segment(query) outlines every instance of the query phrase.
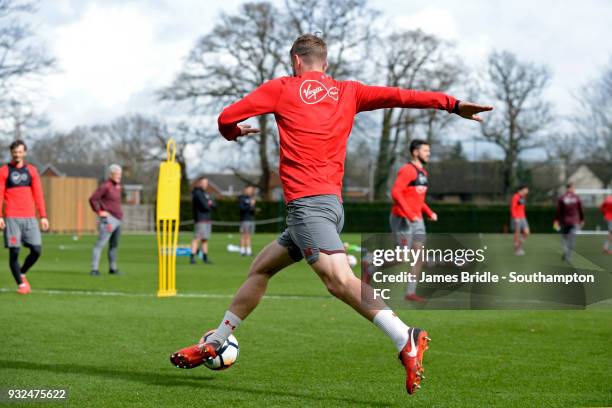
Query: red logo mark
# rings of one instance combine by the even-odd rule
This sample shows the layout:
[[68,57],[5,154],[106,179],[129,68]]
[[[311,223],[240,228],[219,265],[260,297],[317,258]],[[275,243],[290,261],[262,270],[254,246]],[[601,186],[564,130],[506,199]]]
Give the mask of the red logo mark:
[[231,325],[231,324],[229,320],[225,320],[224,325],[225,323],[225,325],[230,327],[232,331],[235,330],[236,326],[235,325]]
[[313,251],[312,248],[308,248],[310,247],[306,248],[305,248],[303,252],[304,252],[304,256],[308,257],[313,255]]
[[108,232],[112,232],[113,230],[113,226],[110,224],[107,225],[107,230]]
[[17,243],[17,237],[15,236],[11,236],[10,239],[10,243],[14,245],[15,244]]

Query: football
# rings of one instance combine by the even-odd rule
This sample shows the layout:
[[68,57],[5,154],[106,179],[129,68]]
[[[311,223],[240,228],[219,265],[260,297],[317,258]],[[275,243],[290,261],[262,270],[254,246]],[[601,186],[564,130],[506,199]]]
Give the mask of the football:
[[[223,370],[232,366],[237,360],[239,353],[239,347],[237,339],[234,335],[230,335],[228,339],[217,351],[217,357],[208,360],[204,362],[204,365],[211,370]],[[200,339],[200,343],[205,343],[210,335],[214,333],[214,330],[210,330]]]

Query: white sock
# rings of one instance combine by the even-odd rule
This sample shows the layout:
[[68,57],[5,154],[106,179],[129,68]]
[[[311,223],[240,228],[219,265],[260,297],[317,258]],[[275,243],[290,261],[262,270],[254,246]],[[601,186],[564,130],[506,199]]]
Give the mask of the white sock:
[[242,321],[239,317],[228,310],[225,314],[224,317],[219,326],[212,335],[208,338],[208,342],[213,342],[219,345],[223,345],[228,338],[239,325]]
[[408,332],[409,326],[402,322],[400,318],[392,311],[388,309],[381,310],[374,316],[373,323],[383,331],[393,342],[398,350],[401,351],[408,341]]
[[248,256],[252,255],[252,250],[250,246],[248,247],[247,247],[246,251],[247,255],[250,255]]
[[244,246],[241,246],[240,249],[240,253],[241,255],[245,254],[246,250]]
[[411,274],[414,278],[412,279],[415,281],[408,282],[406,290],[406,296],[413,295],[417,292],[416,291],[417,284],[416,279],[417,279],[415,274],[411,272]]

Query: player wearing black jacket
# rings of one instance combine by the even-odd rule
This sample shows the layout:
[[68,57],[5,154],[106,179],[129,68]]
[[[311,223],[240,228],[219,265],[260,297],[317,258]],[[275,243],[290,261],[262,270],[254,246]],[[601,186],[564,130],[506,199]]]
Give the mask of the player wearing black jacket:
[[192,191],[193,212],[194,224],[194,238],[191,245],[191,265],[196,263],[195,258],[197,254],[199,245],[201,244],[202,258],[204,263],[212,263],[208,257],[208,240],[210,239],[212,226],[211,223],[212,218],[211,214],[214,208],[216,208],[216,204],[212,195],[207,192],[208,182],[208,178],[199,178],[196,182]]
[[248,186],[244,188],[243,194],[238,197],[239,208],[240,212],[240,232],[241,236],[240,243],[240,253],[244,256],[252,256],[251,237],[255,232],[255,214],[256,210],[255,189],[253,186]]

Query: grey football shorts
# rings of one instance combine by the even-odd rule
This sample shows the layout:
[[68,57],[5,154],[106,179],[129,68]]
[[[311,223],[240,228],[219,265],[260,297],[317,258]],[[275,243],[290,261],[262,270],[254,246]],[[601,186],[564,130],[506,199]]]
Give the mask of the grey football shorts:
[[397,245],[411,247],[415,244],[424,244],[426,241],[426,231],[424,222],[422,219],[411,222],[408,219],[391,214],[389,219],[391,230]]
[[194,225],[194,239],[203,240],[209,240],[211,235],[212,227],[211,222],[199,222]]
[[19,248],[22,244],[26,246],[41,246],[42,242],[40,229],[36,218],[5,218],[5,222],[6,226],[4,232],[5,248]]
[[608,231],[612,233],[612,220],[608,220],[607,225],[608,223]]
[[253,221],[241,221],[240,224],[240,233],[243,234],[248,234],[253,235],[255,232],[255,222]]
[[287,206],[287,229],[278,237],[277,242],[288,249],[290,255],[296,262],[305,257],[309,264],[315,263],[319,258],[320,253],[328,254],[345,253],[345,249],[339,235],[342,230],[344,222],[344,211],[339,198],[335,195],[319,195],[315,196],[304,197],[291,201]]
[[524,230],[529,229],[529,225],[527,219],[525,218],[513,218],[511,224],[513,232],[514,231],[518,230],[519,232],[523,232]]

